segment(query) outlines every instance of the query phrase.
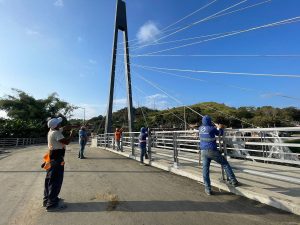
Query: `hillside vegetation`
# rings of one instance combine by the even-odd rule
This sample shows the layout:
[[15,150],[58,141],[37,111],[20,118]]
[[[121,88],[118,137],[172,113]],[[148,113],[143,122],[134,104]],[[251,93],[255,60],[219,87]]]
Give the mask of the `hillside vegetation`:
[[[154,128],[175,129],[184,129],[185,125],[184,120],[184,109],[185,111],[185,116],[187,124],[187,128],[193,128],[198,127],[201,123],[201,116],[192,111],[192,109],[202,115],[210,115],[215,123],[221,123],[226,125],[226,127],[238,128],[247,127],[274,127],[296,126],[300,120],[300,110],[294,107],[282,108],[275,108],[270,106],[258,107],[241,107],[237,108],[214,102],[205,102],[189,106],[191,109],[180,107],[164,110],[153,110],[145,107],[139,108],[134,108],[134,113],[135,117],[134,122],[134,130],[137,131],[142,126]],[[113,113],[113,128],[118,127],[127,127],[128,122],[127,109],[124,108]],[[100,116],[90,119],[89,123],[93,125],[96,131],[103,132],[105,123],[105,117]]]

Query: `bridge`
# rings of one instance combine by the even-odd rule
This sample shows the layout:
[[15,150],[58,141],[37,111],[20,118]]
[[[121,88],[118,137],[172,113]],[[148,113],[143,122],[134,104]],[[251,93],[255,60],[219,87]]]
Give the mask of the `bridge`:
[[[61,212],[47,213],[42,206],[42,196],[45,173],[40,167],[42,155],[47,151],[47,146],[42,144],[23,146],[16,148],[8,148],[0,154],[0,177],[1,183],[0,210],[1,214],[0,225],[15,224],[29,225],[41,224],[45,225],[56,224],[88,225],[97,224],[186,224],[222,224],[226,221],[231,224],[262,224],[300,224],[300,217],[285,211],[268,206],[259,202],[268,195],[268,202],[276,202],[280,205],[289,208],[285,203],[290,199],[295,207],[295,214],[299,208],[299,204],[295,206],[297,200],[299,202],[299,183],[293,182],[299,179],[299,168],[291,167],[233,159],[229,159],[243,185],[235,190],[236,195],[229,193],[224,183],[219,182],[221,175],[220,168],[214,166],[211,172],[216,196],[208,196],[204,193],[200,177],[201,170],[198,164],[196,155],[189,156],[190,153],[178,149],[178,156],[177,167],[173,167],[173,159],[169,150],[157,147],[152,148],[151,166],[140,166],[138,162],[132,160],[131,148],[123,143],[124,152],[117,152],[112,145],[104,147],[99,136],[98,147],[88,147],[86,151],[87,159],[81,160],[77,158],[79,146],[76,142],[67,147],[64,182],[61,195],[68,207]],[[239,171],[238,167],[251,170],[262,171],[270,175],[279,174],[285,177],[293,176],[295,180],[285,181],[272,179]],[[248,200],[248,198],[252,199],[255,191],[256,201]],[[136,149],[135,157],[138,157],[138,149]],[[172,173],[163,170],[169,169]]]
[[[189,110],[201,117],[201,113],[188,106],[154,82],[131,70],[132,67],[165,75],[198,81],[204,80],[172,73],[173,71],[194,73],[223,74],[241,76],[299,78],[300,75],[213,71],[171,68],[145,65],[130,62],[130,59],[142,57],[202,57],[206,55],[160,55],[165,52],[261,29],[298,22],[300,17],[295,17],[241,30],[212,34],[206,36],[161,42],[164,39],[202,22],[255,7],[268,2],[255,3],[238,9],[233,8],[247,1],[239,2],[203,19],[179,28],[170,28],[197,12],[208,7],[216,1],[211,2],[179,20],[162,30],[162,37],[152,43],[141,45],[137,42],[129,48],[128,32],[125,1],[117,0],[109,94],[105,120],[105,133],[91,136],[91,144],[86,151],[87,158],[83,160],[77,158],[79,147],[77,143],[72,143],[67,150],[64,182],[61,195],[68,207],[62,211],[48,214],[42,206],[42,195],[45,173],[40,167],[42,157],[47,150],[44,138],[33,139],[16,138],[0,139],[0,178],[1,182],[0,209],[0,225],[12,224],[43,224],[81,224],[153,224],[157,225],[176,224],[213,224],[263,224],[300,224],[300,127],[260,128],[249,122],[208,106],[211,110],[215,110],[229,118],[240,121],[242,125],[251,126],[244,129],[225,129],[225,134],[217,139],[218,149],[228,160],[242,185],[235,188],[229,186],[223,168],[216,164],[211,164],[211,177],[215,195],[207,196],[204,192],[198,134],[198,130],[188,130],[185,115],[185,110]],[[144,94],[144,91],[131,84],[131,74],[133,74],[184,108],[184,117],[173,114],[185,124],[185,130],[159,131],[154,130],[147,140],[148,157],[145,167],[138,164],[140,154],[138,139],[139,132],[134,132],[134,124],[132,87]],[[114,89],[117,61],[119,57],[124,57],[119,73],[125,71],[128,125],[128,132],[123,132],[120,152],[116,149],[113,130]],[[129,55],[129,50],[134,51],[152,45],[175,43],[188,40],[193,42],[142,54]],[[295,57],[295,55],[226,55],[232,57]],[[256,90],[229,84],[227,87],[242,90],[260,92]],[[276,97],[299,101],[299,98],[276,93]],[[118,43],[118,32],[123,31],[125,41]],[[118,44],[124,44],[124,52],[117,54]],[[147,125],[147,118],[142,110],[145,125]]]

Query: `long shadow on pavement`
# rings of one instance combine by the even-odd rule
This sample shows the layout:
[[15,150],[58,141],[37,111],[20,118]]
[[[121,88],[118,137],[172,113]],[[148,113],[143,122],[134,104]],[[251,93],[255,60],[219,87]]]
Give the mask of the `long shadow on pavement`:
[[292,215],[292,214],[263,205],[264,206],[258,205],[259,206],[252,205],[248,207],[244,207],[245,205],[240,204],[241,199],[240,198],[230,201],[224,202],[214,201],[208,202],[186,201],[119,201],[115,208],[112,210],[108,210],[109,202],[89,202],[71,203],[67,203],[67,208],[60,212],[93,212],[110,211],[133,212],[182,212],[203,211],[207,212],[228,213],[240,213],[250,215],[261,215],[273,213],[285,215]]

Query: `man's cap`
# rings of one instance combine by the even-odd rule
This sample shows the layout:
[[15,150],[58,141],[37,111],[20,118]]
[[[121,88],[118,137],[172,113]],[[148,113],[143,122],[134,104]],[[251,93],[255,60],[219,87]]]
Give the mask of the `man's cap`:
[[61,117],[57,117],[59,118],[53,118],[49,120],[47,124],[48,124],[48,128],[54,129],[55,128],[63,121],[63,118]]

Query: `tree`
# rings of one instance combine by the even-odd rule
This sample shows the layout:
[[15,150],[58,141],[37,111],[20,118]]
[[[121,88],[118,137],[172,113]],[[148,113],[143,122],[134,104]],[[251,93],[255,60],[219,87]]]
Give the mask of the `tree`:
[[63,125],[68,123],[67,120],[72,114],[72,112],[76,107],[58,98],[58,94],[54,93],[50,95],[45,99],[36,99],[23,91],[17,89],[13,89],[16,95],[10,95],[0,98],[0,109],[5,111],[10,119],[0,119],[0,137],[40,137],[45,136],[48,130],[47,126],[47,122],[48,118],[57,116],[61,116],[64,118]]
[[59,99],[57,93],[53,93],[49,95],[46,99],[36,99],[23,91],[16,89],[12,89],[15,93],[15,95],[9,95],[5,97],[0,99],[0,109],[6,111],[7,115],[12,119],[18,119],[26,121],[35,120],[40,121],[44,121],[48,119],[46,118],[57,116],[60,114],[64,115],[67,118],[71,117],[73,111],[76,107],[66,102]]

